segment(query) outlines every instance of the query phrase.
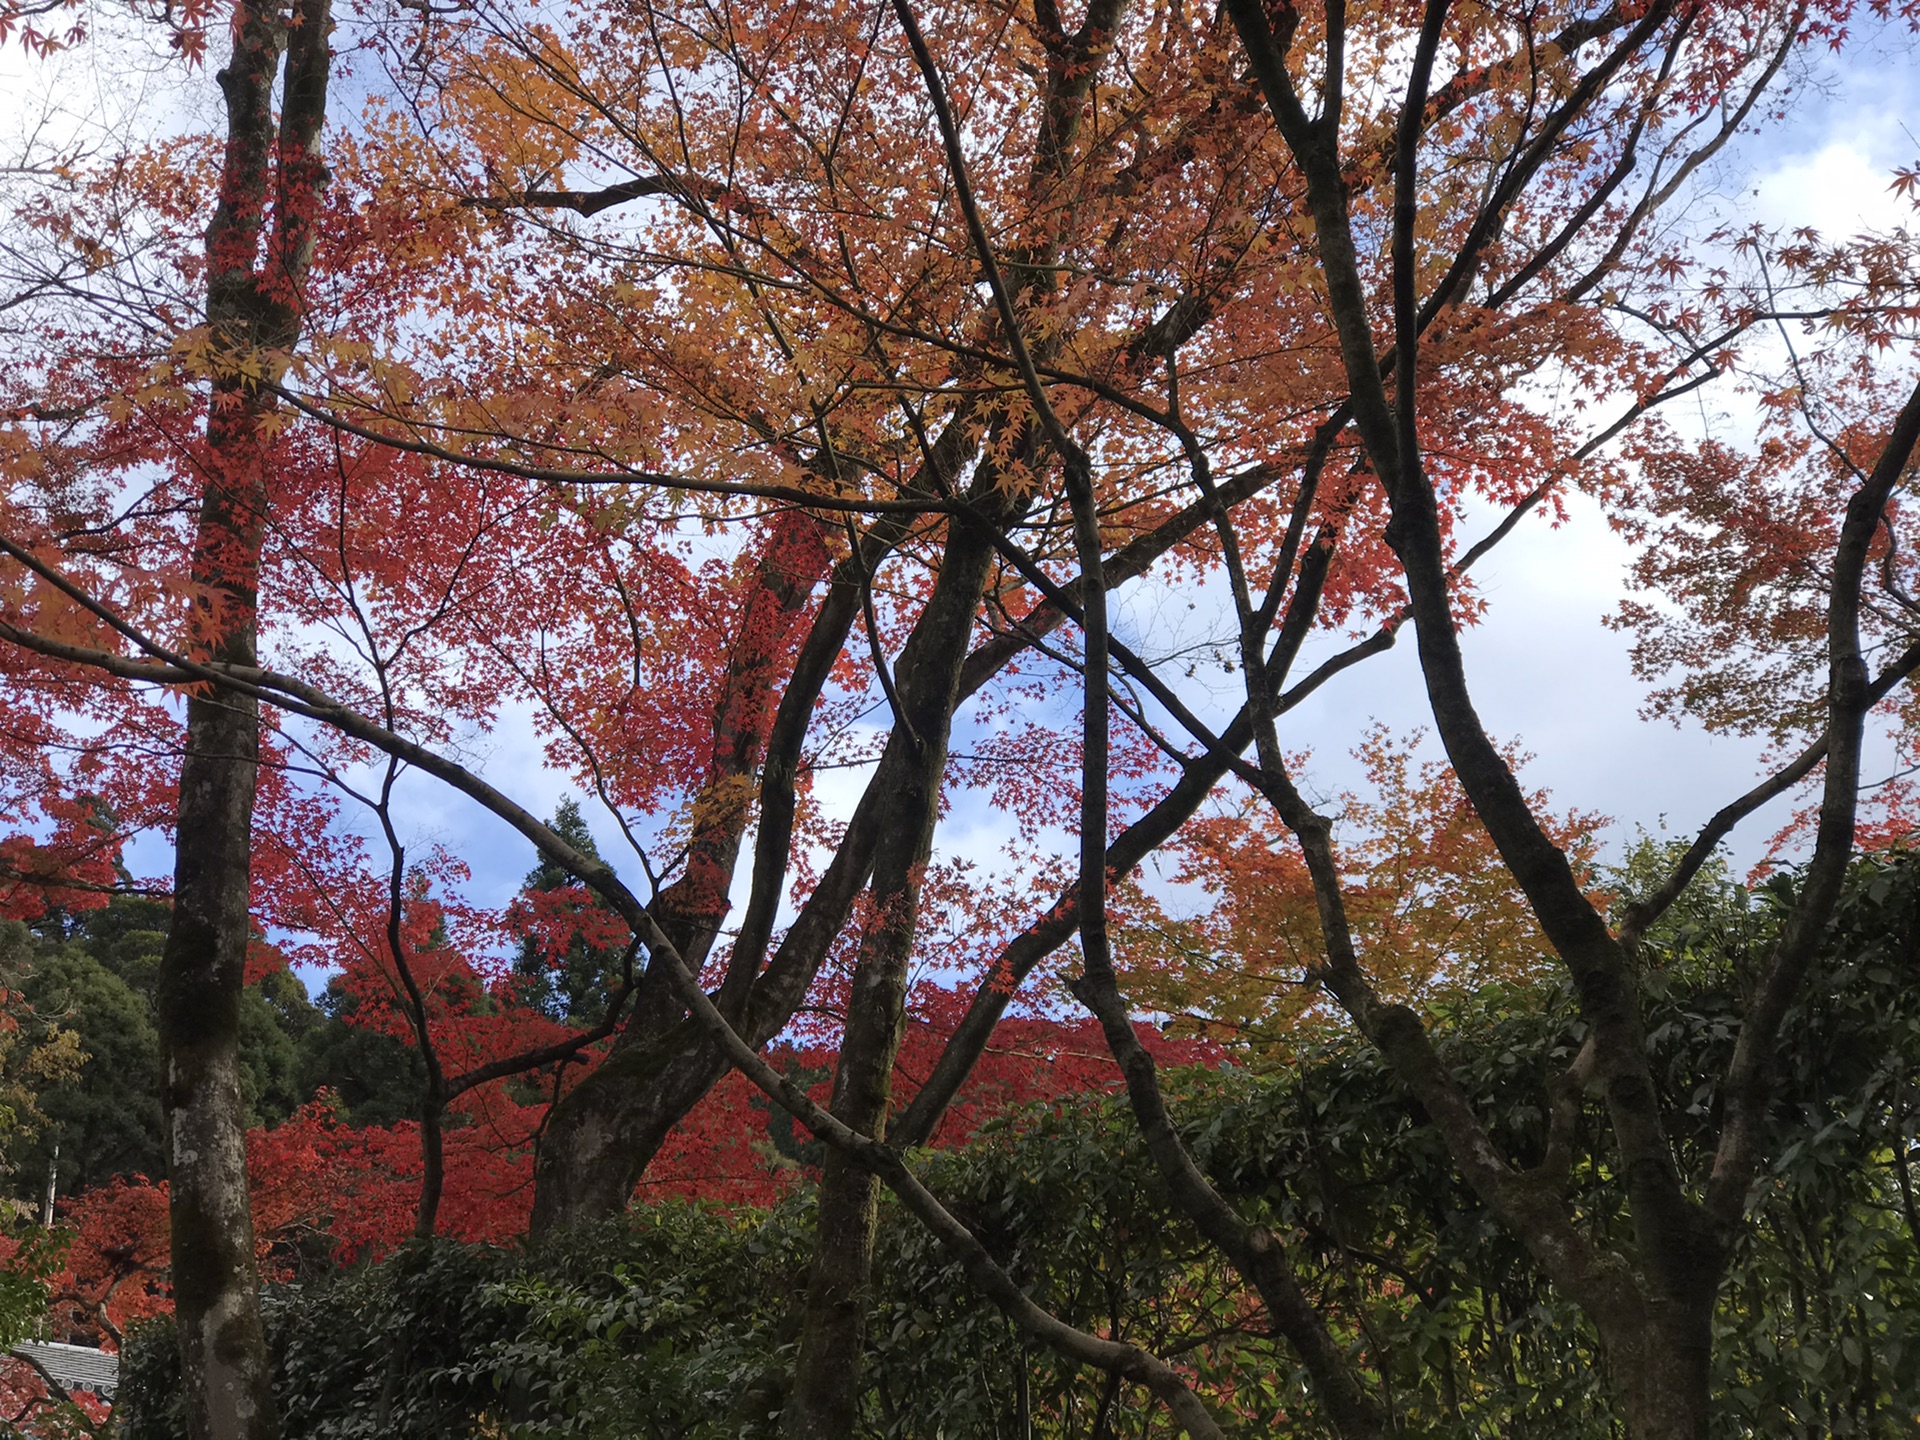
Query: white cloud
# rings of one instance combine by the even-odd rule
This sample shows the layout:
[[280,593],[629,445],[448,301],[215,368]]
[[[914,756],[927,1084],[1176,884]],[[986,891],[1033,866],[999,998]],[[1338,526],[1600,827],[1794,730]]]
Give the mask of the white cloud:
[[1766,174],[1754,188],[1752,218],[1764,225],[1786,229],[1808,227],[1834,238],[1914,227],[1917,218],[1912,203],[1891,190],[1893,157],[1854,140],[1830,142],[1816,152],[1790,161]]

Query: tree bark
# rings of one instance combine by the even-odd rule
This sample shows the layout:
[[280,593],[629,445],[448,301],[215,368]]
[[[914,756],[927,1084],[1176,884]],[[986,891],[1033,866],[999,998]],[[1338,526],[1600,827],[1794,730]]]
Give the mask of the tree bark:
[[[224,690],[190,697],[178,806],[174,904],[156,984],[156,1016],[164,1063],[163,1098],[168,1123],[172,1281],[189,1433],[196,1440],[271,1440],[280,1433],[258,1296],[246,1165],[239,1053],[240,1004],[249,938],[250,845],[259,741],[257,700]],[[299,293],[312,253],[314,212],[326,175],[318,149],[326,95],[330,18],[327,0],[299,0],[291,19],[244,3],[236,13],[233,58],[219,77],[229,123],[218,205],[207,233],[209,323],[220,358],[209,410],[206,471],[191,572],[198,597],[193,648],[202,658],[244,666],[255,660],[257,588],[267,504],[267,459],[260,423],[273,404],[234,361],[289,349],[299,335]],[[276,126],[271,95],[283,49],[288,57],[282,118]],[[259,255],[271,188],[274,229]]]
[[[877,1139],[884,1137],[892,1090],[893,1065],[903,1033],[908,972],[921,884],[939,813],[939,795],[969,636],[995,551],[989,534],[956,520],[930,600],[900,659],[893,692],[898,708],[888,747],[899,780],[890,790],[883,836],[877,849],[871,896],[874,912],[858,951],[833,1089],[832,1112],[848,1128]],[[815,1246],[792,1390],[782,1417],[783,1440],[842,1440],[852,1434],[856,1417],[879,1188],[875,1175],[837,1149],[824,1164],[817,1211]]]
[[[265,1339],[260,1319],[244,1145],[244,1114],[238,1049],[241,989],[248,936],[249,847],[258,723],[256,702],[228,695],[197,696],[189,702],[188,750],[181,781],[173,916],[157,980],[157,1020],[165,1057],[165,1103],[170,1129],[169,1165],[172,1278],[190,1431],[195,1440],[237,1440],[278,1435]],[[251,661],[251,636],[230,635],[214,654],[243,664]]]
[[1720,1268],[1716,1263],[1706,1283],[1685,1299],[1651,1307],[1649,1313],[1630,1327],[1617,1322],[1598,1326],[1607,1355],[1607,1370],[1632,1440],[1705,1440],[1710,1412],[1711,1318],[1717,1295]]

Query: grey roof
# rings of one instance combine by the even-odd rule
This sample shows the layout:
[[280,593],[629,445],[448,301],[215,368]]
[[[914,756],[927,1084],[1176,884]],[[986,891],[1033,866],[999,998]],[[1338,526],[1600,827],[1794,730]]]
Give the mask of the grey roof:
[[111,1397],[117,1385],[118,1356],[95,1348],[66,1344],[28,1341],[15,1345],[13,1354],[36,1363],[65,1389],[90,1392],[105,1397]]

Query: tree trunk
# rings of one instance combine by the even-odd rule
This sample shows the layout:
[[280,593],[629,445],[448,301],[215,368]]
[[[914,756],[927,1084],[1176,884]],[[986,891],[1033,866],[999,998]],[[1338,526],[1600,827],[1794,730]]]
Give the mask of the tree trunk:
[[[782,1420],[783,1440],[843,1440],[852,1434],[856,1415],[879,1193],[878,1179],[836,1149],[824,1162],[816,1218],[816,1240],[793,1386]],[[849,995],[847,1028],[836,1070],[832,1112],[847,1125],[877,1138],[884,1136],[894,1062],[902,1035],[907,974],[919,885],[933,826],[926,825],[922,845],[887,863],[885,876],[876,876],[878,919],[863,940]]]
[[[872,889],[875,914],[861,942],[853,976],[831,1107],[836,1117],[859,1132],[884,1138],[894,1065],[904,1026],[904,1006],[920,888],[939,812],[939,793],[968,636],[994,551],[987,535],[956,522],[933,592],[896,671],[896,722],[886,752],[904,757],[900,784],[890,788],[886,832],[878,848]],[[878,1199],[878,1180],[837,1150],[824,1164],[816,1220],[816,1239],[793,1385],[782,1419],[782,1440],[844,1440],[853,1433],[859,1392]]]
[[[246,1165],[239,1051],[240,1007],[249,939],[250,849],[259,739],[257,701],[223,691],[191,696],[179,794],[173,912],[156,983],[156,1017],[164,1064],[163,1097],[169,1132],[171,1272],[189,1434],[196,1440],[273,1440],[280,1431],[260,1310]],[[208,418],[206,472],[192,568],[197,601],[192,649],[201,659],[245,665],[256,660],[258,575],[266,516],[268,460],[260,423],[274,402],[247,377],[260,352],[289,350],[299,335],[299,291],[312,253],[314,213],[326,178],[319,145],[328,71],[329,0],[298,0],[291,18],[244,3],[235,14],[233,58],[219,76],[229,124],[217,209],[207,231],[208,321],[219,354]],[[283,48],[289,53],[281,117],[276,126],[271,98]],[[260,253],[270,190],[276,218],[264,261]]]
[[1608,1369],[1631,1440],[1706,1440],[1709,1419],[1712,1339],[1711,1319],[1718,1287],[1710,1287],[1694,1301],[1651,1302],[1647,1316],[1628,1333],[1612,1337],[1607,1326],[1600,1327],[1608,1354]]
[[[169,1164],[172,1279],[190,1433],[196,1440],[265,1440],[279,1434],[260,1312],[244,1145],[244,1116],[238,1045],[244,959],[248,941],[249,850],[257,742],[257,708],[252,700],[217,694],[189,701],[188,748],[181,781],[173,915],[157,982],[157,1022],[166,1060],[165,1101],[170,1130]],[[220,648],[221,656],[244,664],[251,658],[251,625]]]
[[607,1058],[553,1107],[539,1147],[529,1236],[537,1240],[566,1227],[622,1213],[646,1168],[675,1125],[725,1073],[725,1064],[682,1017],[685,1011],[659,986],[643,983],[637,1010],[617,1035]]

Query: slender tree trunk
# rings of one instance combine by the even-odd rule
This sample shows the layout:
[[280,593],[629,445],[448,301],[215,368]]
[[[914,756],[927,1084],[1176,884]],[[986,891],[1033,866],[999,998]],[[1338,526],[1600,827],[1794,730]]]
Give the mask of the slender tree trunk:
[[[879,1193],[878,1179],[836,1149],[824,1162],[816,1216],[816,1238],[793,1387],[781,1421],[784,1440],[843,1440],[852,1434],[857,1414]],[[864,941],[853,978],[847,1031],[836,1073],[833,1113],[845,1123],[875,1137],[883,1136],[893,1067],[901,1035],[907,972],[918,886],[911,880],[884,901],[885,915]]]
[[[271,1440],[280,1433],[261,1318],[246,1166],[239,1053],[240,1005],[249,937],[250,850],[259,739],[257,702],[217,691],[190,697],[179,797],[173,912],[156,984],[156,1015],[164,1062],[163,1098],[168,1122],[172,1277],[189,1433],[196,1440]],[[208,660],[251,665],[256,653],[258,575],[265,522],[267,459],[260,423],[272,402],[233,360],[291,348],[299,333],[299,291],[312,252],[314,211],[326,177],[318,148],[328,79],[328,0],[299,0],[291,18],[243,2],[235,15],[233,58],[219,76],[229,124],[218,206],[207,233],[209,324],[222,357],[208,414],[206,475],[191,574],[199,597],[193,649]],[[283,49],[289,55],[281,121],[276,126],[271,97]],[[264,263],[260,254],[270,193],[275,214]]]
[[[899,816],[874,877],[875,919],[862,938],[849,993],[846,1029],[837,1063],[831,1110],[850,1128],[883,1139],[890,1105],[893,1067],[902,1036],[908,972],[922,875],[931,847],[944,742],[923,756],[914,792],[899,797]],[[784,1440],[843,1440],[852,1433],[857,1411],[880,1181],[841,1151],[832,1150],[823,1165],[816,1218],[816,1238],[793,1386],[781,1423]]]
[[[836,1117],[859,1132],[883,1139],[890,1104],[892,1072],[904,1025],[904,1004],[921,881],[938,817],[940,788],[968,636],[994,554],[989,536],[956,521],[934,590],[897,667],[894,696],[898,709],[887,752],[905,757],[900,784],[889,794],[887,831],[878,849],[872,888],[875,916],[862,939],[852,982],[831,1107]],[[878,1179],[835,1150],[823,1165],[813,1258],[793,1385],[782,1419],[783,1440],[844,1440],[853,1433],[859,1393],[879,1188]]]
[[[170,1130],[169,1178],[173,1286],[190,1430],[194,1440],[250,1440],[279,1434],[259,1308],[244,1143],[244,1115],[238,1047],[244,958],[248,940],[249,847],[257,744],[257,711],[253,701],[215,694],[189,701],[188,748],[181,781],[173,916],[159,972],[157,1012],[166,1061],[165,1098]],[[249,663],[251,624],[215,652],[222,658]]]

